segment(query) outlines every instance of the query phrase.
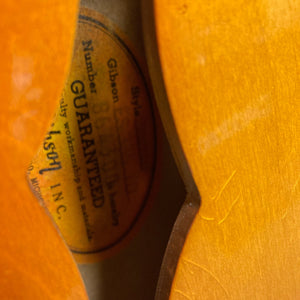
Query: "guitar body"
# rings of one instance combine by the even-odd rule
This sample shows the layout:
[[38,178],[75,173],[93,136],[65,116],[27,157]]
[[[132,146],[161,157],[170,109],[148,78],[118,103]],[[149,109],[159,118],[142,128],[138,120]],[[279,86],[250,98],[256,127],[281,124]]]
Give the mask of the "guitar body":
[[[177,155],[182,170],[188,166],[201,198],[201,204],[183,246],[172,283],[169,276],[160,277],[157,299],[278,299],[296,299],[300,297],[300,268],[299,253],[300,249],[299,156],[300,138],[299,104],[300,94],[299,84],[300,28],[299,24],[300,6],[297,2],[256,0],[251,2],[218,0],[212,1],[176,1],[158,0],[144,5],[148,7],[145,18],[151,19],[149,11],[153,13],[152,28],[148,22],[145,26],[146,45],[151,73],[156,90],[160,112],[172,145],[176,133],[184,155]],[[168,264],[173,248],[169,246],[161,274],[173,267]],[[197,195],[195,191],[183,171],[188,191],[191,195]],[[173,143],[174,153],[181,153],[177,143]],[[170,243],[178,238],[174,230]],[[158,81],[159,75],[164,80],[164,87]],[[191,205],[198,200],[192,196]],[[159,51],[156,60],[153,51]],[[185,213],[184,218],[193,218]],[[170,126],[171,118],[175,126]]]
[[42,1],[29,0],[16,3],[9,1],[2,3],[0,23],[1,39],[1,68],[0,72],[2,95],[0,125],[1,131],[0,135],[1,179],[0,199],[1,203],[0,216],[0,247],[1,251],[0,266],[0,299],[87,299],[80,275],[70,253],[50,218],[34,196],[26,179],[26,172],[30,162],[44,136],[57,105],[64,83],[71,57],[77,13],[77,1]]

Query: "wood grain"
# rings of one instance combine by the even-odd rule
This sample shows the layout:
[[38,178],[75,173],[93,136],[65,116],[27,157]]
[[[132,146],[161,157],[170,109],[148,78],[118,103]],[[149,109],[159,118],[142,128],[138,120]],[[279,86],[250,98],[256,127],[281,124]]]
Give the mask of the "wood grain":
[[0,267],[0,299],[87,299],[83,284],[75,263],[61,238],[49,217],[33,195],[26,180],[26,170],[38,146],[42,140],[60,96],[71,57],[77,12],[77,1],[41,1],[30,0],[17,2],[9,1],[3,1],[0,16],[1,44],[0,42],[1,64],[0,76],[2,100],[1,104],[0,127],[1,186],[0,193],[0,246],[1,250]]
[[[169,104],[181,145],[202,200],[201,206],[186,240],[177,268],[171,291],[170,299],[296,299],[300,297],[299,284],[300,277],[299,258],[300,243],[299,208],[299,128],[299,61],[300,47],[299,25],[300,5],[294,1],[257,0],[252,2],[217,0],[207,2],[174,0],[154,1],[154,11],[158,49]],[[166,112],[160,108],[162,119]]]

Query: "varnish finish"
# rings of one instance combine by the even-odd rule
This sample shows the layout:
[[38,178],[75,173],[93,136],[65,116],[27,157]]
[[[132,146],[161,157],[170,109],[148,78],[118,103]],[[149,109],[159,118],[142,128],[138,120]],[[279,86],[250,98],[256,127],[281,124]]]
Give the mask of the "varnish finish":
[[[297,299],[300,295],[300,253],[299,154],[299,101],[300,97],[299,80],[300,33],[300,4],[296,1],[277,0],[235,1],[222,0],[206,1],[179,1],[157,0],[153,2],[158,48],[164,80],[170,108],[184,153],[201,197],[201,206],[185,242],[178,264],[169,299]],[[161,103],[164,99],[157,97],[162,118],[168,118]],[[168,131],[169,136],[175,133]]]
[[70,254],[48,215],[33,195],[26,180],[26,170],[44,135],[59,99],[71,57],[73,40],[77,13],[77,1],[39,1],[31,0],[29,1],[5,1],[1,3],[0,23],[1,41],[0,45],[1,61],[0,78],[1,82],[0,149],[1,164],[0,215],[0,247],[1,251],[0,268],[0,299],[87,299],[85,291],[77,268]]

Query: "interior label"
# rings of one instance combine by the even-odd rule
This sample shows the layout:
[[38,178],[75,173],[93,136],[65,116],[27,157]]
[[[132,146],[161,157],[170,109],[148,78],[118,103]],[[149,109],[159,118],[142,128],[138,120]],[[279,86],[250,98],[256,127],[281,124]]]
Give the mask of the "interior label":
[[48,209],[72,252],[80,256],[105,253],[121,243],[132,231],[148,203],[152,188],[156,166],[156,135],[154,113],[147,84],[137,59],[120,34],[99,14],[87,9],[82,9],[79,18],[71,68],[55,119],[28,171],[29,180],[33,191]]

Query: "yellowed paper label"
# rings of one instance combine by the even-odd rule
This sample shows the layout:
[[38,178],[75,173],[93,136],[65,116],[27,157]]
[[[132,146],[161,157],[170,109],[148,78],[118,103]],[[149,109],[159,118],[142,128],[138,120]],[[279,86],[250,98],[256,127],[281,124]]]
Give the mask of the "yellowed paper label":
[[122,36],[99,14],[87,9],[82,9],[79,18],[73,59],[70,72],[55,119],[42,145],[28,170],[29,179],[32,189],[49,211],[75,257],[80,262],[91,261],[108,255],[129,236],[141,217],[151,197],[156,168],[157,146],[154,113],[148,88],[141,68],[137,59]]

